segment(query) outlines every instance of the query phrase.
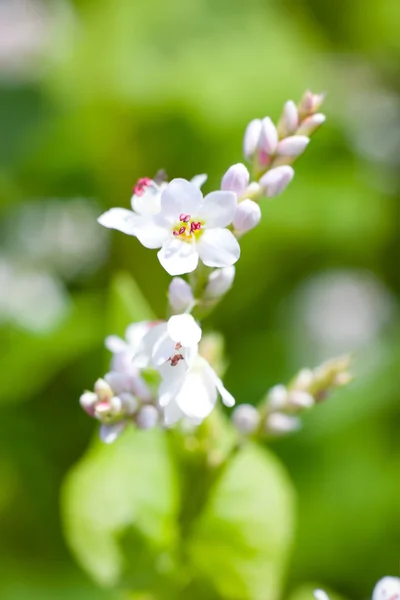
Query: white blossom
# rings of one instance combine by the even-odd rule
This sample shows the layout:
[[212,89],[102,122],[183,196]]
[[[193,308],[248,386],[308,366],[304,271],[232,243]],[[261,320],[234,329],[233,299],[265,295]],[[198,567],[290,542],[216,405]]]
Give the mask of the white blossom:
[[201,329],[193,317],[189,314],[173,315],[167,322],[162,322],[152,327],[142,339],[136,352],[133,358],[134,365],[140,368],[152,367],[158,369],[167,362],[173,371],[177,370],[177,366],[181,363],[185,369],[191,365],[198,351],[198,344],[201,338],[202,333]]
[[372,600],[400,600],[400,578],[396,577],[387,576],[378,581],[373,591]]
[[[123,208],[113,208],[105,212],[98,218],[98,222],[105,227],[115,229],[129,235],[136,236],[135,227],[144,225],[150,222],[152,217],[160,212],[161,208],[161,197],[163,190],[168,186],[167,182],[158,183],[147,176],[138,180],[134,188],[131,200],[131,210]],[[207,179],[207,175],[197,175],[190,181],[199,189]]]
[[144,336],[155,324],[150,321],[142,321],[144,322],[134,323],[128,326],[125,333],[125,339],[120,338],[119,336],[113,335],[106,337],[105,342],[105,346],[113,354],[111,364],[111,370],[118,372],[132,374],[137,374],[137,370],[133,365],[132,361],[141,341]]
[[134,224],[134,232],[141,243],[148,248],[159,248],[158,257],[161,264],[170,275],[178,275],[191,272],[198,266],[199,257],[206,266],[223,267],[233,265],[240,257],[240,247],[232,232],[225,228],[232,222],[235,213],[237,201],[234,192],[224,191],[211,192],[204,199],[198,187],[183,179],[173,179],[161,194],[161,213],[147,219],[142,219]]
[[232,407],[235,403],[233,396],[227,391],[221,380],[206,360],[200,356],[196,356],[191,366],[187,369],[179,365],[175,371],[171,364],[165,363],[160,372],[163,379],[159,389],[159,405],[164,411],[165,425],[170,426],[185,417],[194,424],[200,424],[212,411],[219,395],[226,406]]

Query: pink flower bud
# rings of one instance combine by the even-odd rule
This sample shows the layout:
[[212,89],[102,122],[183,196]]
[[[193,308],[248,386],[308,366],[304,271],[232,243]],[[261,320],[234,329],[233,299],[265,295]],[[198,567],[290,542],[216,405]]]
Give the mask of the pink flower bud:
[[246,434],[250,434],[254,432],[257,428],[260,420],[260,416],[258,410],[253,406],[249,404],[240,404],[234,411],[232,415],[232,420],[237,429],[241,433]]
[[260,119],[253,119],[248,125],[245,132],[243,146],[243,152],[246,159],[251,160],[256,151],[258,147],[262,125],[262,124]]
[[296,105],[291,99],[285,103],[282,115],[278,127],[279,135],[283,138],[293,134],[297,130],[299,122],[298,110]]
[[169,299],[169,303],[174,313],[178,314],[186,311],[192,303],[193,303],[194,299],[191,287],[185,280],[179,277],[174,277],[171,282],[169,288],[168,295]]
[[222,178],[221,187],[222,190],[235,192],[239,198],[244,193],[249,183],[250,176],[248,171],[246,167],[241,162],[230,167]]
[[278,195],[284,190],[294,177],[294,169],[290,166],[285,165],[283,166],[275,167],[262,176],[259,182],[264,191],[265,197],[273,197]]
[[223,296],[232,286],[235,275],[235,266],[229,266],[227,267],[217,269],[210,274],[209,279],[207,285],[205,289],[205,297],[208,299],[217,299]]
[[269,117],[265,117],[262,121],[261,131],[260,133],[259,150],[266,153],[267,155],[271,155],[275,153],[277,147],[278,141],[278,133],[276,128],[272,121]]
[[236,231],[240,233],[245,233],[249,231],[255,227],[259,222],[261,218],[261,211],[259,205],[252,200],[246,199],[238,204],[233,221],[233,225]]
[[314,94],[308,89],[303,96],[299,104],[299,112],[301,117],[303,117],[315,113],[324,101],[325,95],[324,93],[318,94]]
[[326,118],[324,114],[320,113],[317,113],[305,118],[297,131],[297,134],[302,135],[310,136],[312,134],[325,122]]
[[114,393],[110,386],[104,379],[100,378],[95,382],[94,389],[94,391],[97,395],[99,401],[108,401],[113,397]]
[[86,392],[80,396],[80,404],[83,409],[91,416],[93,417],[95,413],[95,406],[98,401],[98,395],[92,392]]
[[373,591],[372,600],[400,600],[400,579],[396,577],[386,576],[377,583]]
[[278,143],[277,152],[278,155],[288,157],[296,157],[302,154],[310,141],[308,137],[301,135],[293,135],[295,136],[288,137],[282,140]]

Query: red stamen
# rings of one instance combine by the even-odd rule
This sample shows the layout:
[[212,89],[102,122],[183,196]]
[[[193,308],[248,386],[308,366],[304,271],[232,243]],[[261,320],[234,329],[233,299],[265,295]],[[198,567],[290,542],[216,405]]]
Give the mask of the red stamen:
[[150,178],[146,177],[144,178],[140,178],[137,182],[133,189],[134,194],[138,196],[142,196],[144,193],[147,187],[151,185],[152,181]]
[[179,236],[179,231],[175,230],[173,232],[174,237],[175,236]]
[[196,222],[198,223],[192,222],[190,228],[190,232],[192,233],[196,231],[201,229],[201,222]]
[[186,228],[187,227],[183,226],[179,229],[179,234],[181,235],[185,233],[186,232]]
[[167,360],[169,360],[171,362],[171,366],[176,366],[180,360],[184,360],[182,359],[184,358],[182,354],[177,354]]
[[181,222],[185,222],[186,223],[190,221],[190,215],[187,215],[183,213],[181,215],[180,213],[179,219]]

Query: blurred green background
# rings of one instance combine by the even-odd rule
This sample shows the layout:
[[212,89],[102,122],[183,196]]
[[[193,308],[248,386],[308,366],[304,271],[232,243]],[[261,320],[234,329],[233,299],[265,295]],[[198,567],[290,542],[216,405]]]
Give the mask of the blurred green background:
[[98,589],[74,562],[63,538],[59,506],[60,488],[66,473],[86,450],[96,425],[78,407],[79,394],[107,369],[102,339],[110,332],[110,283],[118,271],[131,272],[157,315],[164,316],[168,275],[160,269],[156,256],[130,237],[98,227],[96,217],[109,206],[128,206],[134,181],[164,168],[170,177],[209,173],[205,191],[216,189],[226,168],[241,159],[242,134],[249,119],[269,115],[276,120],[286,99],[298,100],[306,88],[329,92],[323,109],[328,119],[296,166],[296,177],[283,196],[263,204],[263,223],[243,240],[235,286],[204,326],[224,333],[230,363],[225,384],[240,402],[257,402],[270,385],[288,380],[299,369],[345,351],[355,351],[357,380],[306,417],[302,431],[272,446],[287,468],[297,492],[297,528],[283,598],[307,582],[328,587],[349,598],[367,598],[379,576],[400,574],[400,346],[398,308],[400,289],[398,218],[400,145],[400,4],[395,0],[173,0],[87,0],[77,1],[0,0],[0,336],[2,434],[0,438],[0,600],[111,600],[113,593]]

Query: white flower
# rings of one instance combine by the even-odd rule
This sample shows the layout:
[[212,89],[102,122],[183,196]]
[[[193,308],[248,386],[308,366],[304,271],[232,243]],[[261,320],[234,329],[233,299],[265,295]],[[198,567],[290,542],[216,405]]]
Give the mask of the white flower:
[[388,576],[386,576],[377,583],[373,591],[372,600],[400,600],[400,578]]
[[235,213],[237,201],[235,193],[227,191],[218,191],[208,194],[204,199],[199,189],[191,183],[183,179],[175,179],[168,184],[161,197],[161,212],[149,220],[142,220],[140,224],[135,224],[135,233],[141,243],[148,248],[162,248],[157,254],[161,264],[170,275],[178,275],[191,272],[198,266],[199,257],[206,266],[215,267],[232,266],[240,257],[240,247],[232,232],[225,228],[232,222]]
[[113,354],[111,364],[111,370],[117,372],[132,374],[137,374],[137,370],[133,365],[132,360],[144,336],[155,324],[150,321],[143,321],[145,322],[134,323],[128,326],[125,333],[125,340],[115,335],[108,336],[105,340],[105,346]]
[[224,295],[231,287],[233,283],[235,275],[235,266],[231,266],[220,269],[217,269],[212,272],[209,277],[206,287],[204,291],[204,297],[207,299],[218,299]]
[[221,189],[225,191],[230,191],[235,192],[238,198],[244,193],[249,183],[250,175],[248,169],[241,163],[237,163],[229,168],[224,175],[221,182]]
[[196,356],[191,366],[187,369],[179,365],[176,371],[167,363],[159,370],[163,379],[159,389],[159,404],[164,413],[165,425],[170,426],[185,417],[194,424],[199,424],[212,412],[219,394],[225,405],[230,407],[235,404],[234,398],[226,389],[218,376],[206,360],[200,356]]
[[158,369],[167,363],[173,371],[182,365],[186,368],[191,364],[198,351],[198,344],[201,338],[202,333],[201,329],[197,324],[194,318],[190,314],[174,315],[166,322],[162,322],[152,327],[141,341],[133,359],[134,365],[140,368],[152,367]]
[[[138,180],[134,188],[131,203],[132,210],[121,208],[113,208],[105,212],[98,218],[98,222],[105,227],[115,229],[127,234],[135,236],[135,225],[139,226],[143,222],[148,222],[151,217],[159,213],[161,209],[161,197],[163,190],[168,186],[167,182],[159,183],[149,178],[145,177]],[[207,179],[207,175],[197,175],[192,180],[193,185],[200,188]]]

